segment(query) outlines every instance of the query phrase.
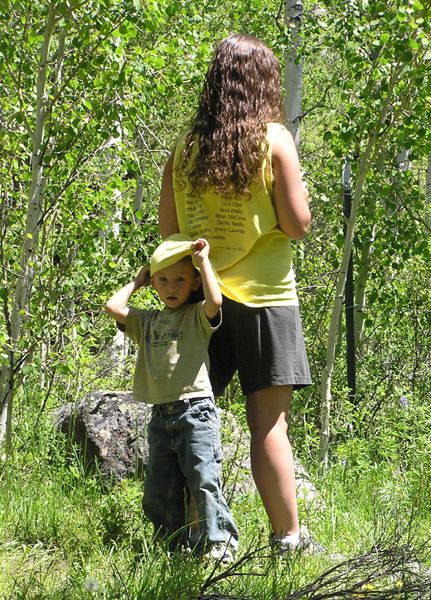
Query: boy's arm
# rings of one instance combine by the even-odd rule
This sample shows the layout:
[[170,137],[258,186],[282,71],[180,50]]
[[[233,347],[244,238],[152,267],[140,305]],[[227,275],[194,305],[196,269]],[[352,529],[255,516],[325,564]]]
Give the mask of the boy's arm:
[[209,245],[207,241],[203,239],[199,239],[192,243],[194,259],[199,266],[205,300],[204,303],[204,310],[208,319],[212,319],[219,313],[222,302],[222,296],[220,288],[217,281],[209,259]]
[[149,267],[143,267],[140,271],[135,279],[128,283],[111,297],[107,302],[105,306],[105,311],[119,323],[125,326],[126,319],[130,309],[126,306],[132,294],[140,288],[148,284],[149,282]]

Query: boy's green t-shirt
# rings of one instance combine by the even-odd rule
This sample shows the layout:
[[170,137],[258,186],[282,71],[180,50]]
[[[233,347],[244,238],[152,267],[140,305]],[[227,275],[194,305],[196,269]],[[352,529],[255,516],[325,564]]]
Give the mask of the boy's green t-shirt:
[[273,200],[272,143],[283,127],[280,123],[268,123],[265,150],[258,176],[250,186],[250,194],[239,197],[222,197],[212,188],[197,192],[185,177],[179,176],[177,170],[187,133],[181,134],[176,147],[173,172],[176,209],[180,232],[189,235],[193,240],[202,237],[208,240],[211,250],[211,261],[223,294],[232,300],[251,306],[269,306],[298,305],[294,272],[292,266],[292,252],[290,240],[279,228]]
[[208,346],[211,335],[219,327],[220,323],[215,326],[211,325],[204,312],[203,303],[199,302],[173,309],[167,308],[160,310],[144,310],[131,307],[126,319],[125,334],[139,346],[134,376],[133,393],[135,399],[149,404],[158,404],[196,397],[213,397],[209,376],[209,365]]

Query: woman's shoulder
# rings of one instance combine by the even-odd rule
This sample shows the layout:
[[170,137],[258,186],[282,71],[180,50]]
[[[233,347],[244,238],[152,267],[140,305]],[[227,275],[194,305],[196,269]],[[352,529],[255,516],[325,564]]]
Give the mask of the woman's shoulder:
[[189,133],[190,129],[188,128],[184,128],[180,130],[175,139],[174,146],[175,150],[183,146]]
[[182,155],[186,142],[187,137],[190,132],[190,128],[182,128],[179,132],[175,140],[172,153],[174,157],[174,161],[173,165],[174,173],[179,164],[181,155]]
[[270,131],[276,131],[285,130],[286,128],[285,124],[281,122],[271,121],[267,123],[267,130]]
[[189,145],[194,145],[195,140],[195,136],[190,137],[192,130],[190,126],[189,127],[185,127],[179,131],[174,143],[174,153],[177,157],[180,153],[181,154],[186,145],[191,146]]
[[290,145],[293,140],[292,135],[283,123],[269,122],[271,123],[267,123],[267,140],[270,151],[277,150],[279,146],[285,147],[286,145]]
[[277,122],[268,122],[267,125],[267,136],[269,139],[273,139],[284,135],[289,134],[289,133],[286,127],[283,123]]

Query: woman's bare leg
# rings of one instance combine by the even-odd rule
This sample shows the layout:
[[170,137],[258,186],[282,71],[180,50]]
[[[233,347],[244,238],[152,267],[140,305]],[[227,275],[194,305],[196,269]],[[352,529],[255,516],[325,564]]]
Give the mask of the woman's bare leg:
[[299,531],[293,459],[291,447],[287,434],[287,422],[292,394],[292,386],[276,386],[251,393],[247,397],[247,419],[251,434],[251,462],[253,476],[272,527],[273,533],[278,536],[285,536]]

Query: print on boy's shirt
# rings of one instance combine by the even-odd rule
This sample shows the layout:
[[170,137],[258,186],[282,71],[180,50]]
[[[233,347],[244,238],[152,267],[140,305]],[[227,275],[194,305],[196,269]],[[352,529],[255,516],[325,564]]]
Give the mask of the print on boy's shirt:
[[178,330],[173,330],[165,332],[161,334],[158,331],[154,330],[145,335],[145,342],[152,347],[158,347],[165,346],[169,345],[171,341],[177,341],[183,338],[185,332]]

